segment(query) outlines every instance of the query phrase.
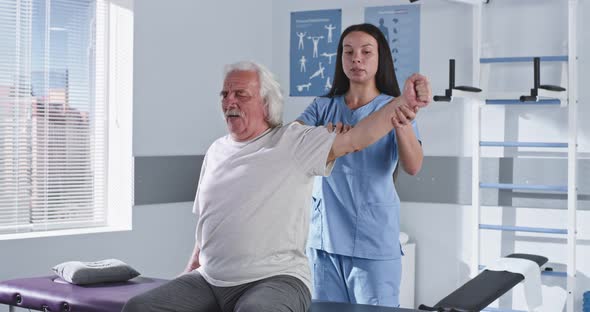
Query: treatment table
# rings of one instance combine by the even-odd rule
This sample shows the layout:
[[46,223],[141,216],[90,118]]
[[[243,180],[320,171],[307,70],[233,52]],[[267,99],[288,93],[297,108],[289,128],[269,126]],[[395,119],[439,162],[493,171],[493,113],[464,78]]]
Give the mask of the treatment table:
[[[85,286],[72,285],[55,276],[24,278],[0,282],[0,304],[10,305],[10,312],[16,311],[14,307],[25,308],[40,311],[63,312],[120,312],[127,300],[136,295],[145,292],[166,282],[166,280],[142,277],[135,278],[127,282],[89,285]],[[419,310],[324,302],[313,302],[310,312],[408,312],[427,311],[450,312],[472,312],[480,311],[523,280],[523,275],[506,271],[495,271],[485,270],[433,306],[420,305]],[[526,259],[533,261],[540,267],[549,260],[545,257],[526,254],[512,254],[507,257]]]
[[[102,284],[95,284],[87,286],[81,286],[70,284],[55,276],[16,279],[0,282],[0,303],[8,305],[11,312],[16,311],[15,307],[31,309],[38,311],[65,312],[120,312],[127,300],[136,295],[163,284],[167,280],[141,277],[135,278],[127,282]],[[310,311],[315,312],[414,312],[418,310],[337,303],[323,302],[313,302]]]

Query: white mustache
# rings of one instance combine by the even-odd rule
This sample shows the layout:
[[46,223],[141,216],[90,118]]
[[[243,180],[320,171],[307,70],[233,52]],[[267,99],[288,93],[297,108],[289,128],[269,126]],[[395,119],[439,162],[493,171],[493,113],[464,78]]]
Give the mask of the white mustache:
[[242,112],[241,111],[236,109],[231,109],[233,110],[228,110],[224,113],[225,117],[238,117],[242,116]]

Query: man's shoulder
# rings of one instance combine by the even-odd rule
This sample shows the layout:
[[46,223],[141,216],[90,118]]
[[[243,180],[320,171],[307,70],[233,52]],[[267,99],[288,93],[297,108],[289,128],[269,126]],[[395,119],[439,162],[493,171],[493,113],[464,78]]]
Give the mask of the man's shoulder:
[[294,121],[283,125],[279,126],[272,129],[268,139],[272,141],[277,141],[290,140],[299,136],[304,133],[308,129],[315,127],[302,124],[296,121]]
[[313,126],[302,124],[296,121],[295,121],[281,127],[281,137],[290,140],[299,140],[305,137],[314,137],[318,136],[321,137],[325,136],[327,137],[332,134],[323,126]]
[[292,121],[294,122],[291,122],[286,125],[280,127],[280,131],[284,134],[301,133],[307,131],[311,129],[317,128],[316,126],[312,126],[304,124],[301,124],[301,123],[297,121]]
[[227,142],[231,135],[227,134],[225,136],[219,137],[212,142],[210,146],[211,147],[217,145],[222,144],[226,142]]
[[230,139],[230,138],[229,134],[228,134],[214,140],[209,146],[207,150],[207,152],[214,150],[219,147],[222,146],[227,145]]

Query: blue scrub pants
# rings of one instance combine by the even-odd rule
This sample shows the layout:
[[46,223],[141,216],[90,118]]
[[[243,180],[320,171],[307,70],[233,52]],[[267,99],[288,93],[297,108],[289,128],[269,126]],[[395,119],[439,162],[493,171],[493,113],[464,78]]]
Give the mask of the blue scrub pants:
[[395,307],[399,307],[399,287],[401,280],[401,258],[392,260],[376,260],[352,257],[328,253],[322,250],[308,248],[308,255],[312,277],[312,298],[316,300],[325,301],[354,303]]

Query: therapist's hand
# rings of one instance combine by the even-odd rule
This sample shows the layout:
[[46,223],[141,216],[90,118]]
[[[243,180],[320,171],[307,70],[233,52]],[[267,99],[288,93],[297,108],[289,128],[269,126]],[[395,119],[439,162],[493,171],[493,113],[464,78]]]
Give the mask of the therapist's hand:
[[338,134],[342,134],[347,132],[353,127],[350,125],[346,125],[341,122],[334,124],[331,122],[329,122],[326,126],[326,127],[330,133],[335,132]]
[[394,129],[399,129],[409,125],[411,125],[411,123],[416,117],[419,107],[410,108],[406,105],[402,105],[396,109],[395,114],[391,119]]

